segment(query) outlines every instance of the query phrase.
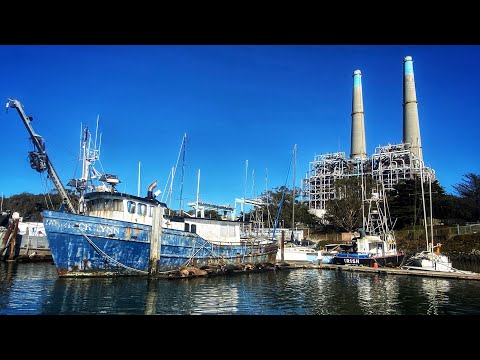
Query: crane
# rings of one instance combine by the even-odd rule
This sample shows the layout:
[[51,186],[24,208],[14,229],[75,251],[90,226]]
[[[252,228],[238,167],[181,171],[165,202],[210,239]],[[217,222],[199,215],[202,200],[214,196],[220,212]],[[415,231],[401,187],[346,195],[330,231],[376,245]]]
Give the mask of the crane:
[[32,118],[27,116],[24,111],[21,103],[17,100],[9,97],[6,105],[7,111],[9,107],[16,109],[24,124],[37,151],[33,151],[29,152],[29,160],[32,168],[39,172],[47,171],[50,178],[53,182],[59,194],[61,195],[64,202],[67,207],[69,212],[73,213],[77,213],[63,185],[45,151],[45,143],[43,137],[35,133],[31,125]]

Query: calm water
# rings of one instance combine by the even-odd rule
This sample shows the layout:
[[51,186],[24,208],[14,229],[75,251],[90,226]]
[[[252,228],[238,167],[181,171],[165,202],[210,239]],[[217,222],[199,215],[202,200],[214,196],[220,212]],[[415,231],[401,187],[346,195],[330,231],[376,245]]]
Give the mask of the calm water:
[[161,279],[133,278],[61,279],[57,277],[54,265],[47,263],[26,264],[0,263],[0,315],[73,314],[143,314],[175,315],[192,314],[265,315],[355,315],[359,314],[398,315],[448,314],[453,315],[480,315],[480,281],[468,280],[452,280],[410,276],[371,274],[312,269],[300,269],[220,277],[171,280]]

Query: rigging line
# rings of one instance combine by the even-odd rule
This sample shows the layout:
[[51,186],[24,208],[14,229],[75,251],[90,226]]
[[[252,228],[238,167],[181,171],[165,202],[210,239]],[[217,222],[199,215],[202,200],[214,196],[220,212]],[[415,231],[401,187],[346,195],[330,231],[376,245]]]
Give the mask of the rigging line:
[[[184,266],[188,266],[190,263],[190,262],[198,252],[209,244],[209,243],[205,241],[203,245],[196,251],[192,254],[192,256],[188,259],[184,265]],[[211,255],[214,255],[212,254],[214,253],[210,252]]]
[[[186,136],[185,132],[184,134],[179,151],[175,165],[175,167],[173,168],[171,180],[170,189],[172,189],[173,185],[173,183],[179,160],[180,158]],[[172,199],[172,195],[170,190],[170,202]]]
[[[164,190],[162,194],[161,201],[163,201],[165,193],[166,193],[167,186],[169,182],[171,174],[171,171],[169,171],[169,175],[165,184]],[[167,200],[168,199],[164,200],[167,201]]]
[[277,227],[280,214],[284,199],[285,192],[290,170],[291,167],[294,154],[295,153],[292,153],[292,157],[290,161],[286,177],[285,182],[284,188],[282,192],[282,197],[280,202],[275,220],[272,236],[272,240],[274,240],[275,236],[276,229]]
[[[47,209],[53,209],[53,203],[51,199],[49,193],[50,195],[51,188],[49,191],[48,186],[48,180],[43,173],[40,173],[39,175],[43,190],[43,193]],[[49,202],[50,200],[50,204]]]
[[101,256],[118,266],[125,268],[129,270],[136,271],[144,274],[148,274],[148,272],[130,267],[121,263],[108,255],[104,252],[96,245],[94,244],[92,240],[90,240],[88,236],[80,229],[79,225],[74,225],[80,232],[87,241]]

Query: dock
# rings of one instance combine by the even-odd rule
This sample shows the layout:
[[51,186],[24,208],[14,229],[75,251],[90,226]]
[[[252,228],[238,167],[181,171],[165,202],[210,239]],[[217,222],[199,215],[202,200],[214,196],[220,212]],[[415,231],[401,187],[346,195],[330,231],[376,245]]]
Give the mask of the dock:
[[377,268],[361,266],[340,265],[328,264],[322,264],[299,262],[290,262],[286,265],[281,267],[283,269],[291,269],[306,268],[353,272],[376,273],[391,275],[403,275],[418,276],[440,278],[474,280],[480,280],[480,273],[473,273],[461,271],[455,272],[426,271],[420,270],[410,270],[398,268],[386,267],[381,267]]

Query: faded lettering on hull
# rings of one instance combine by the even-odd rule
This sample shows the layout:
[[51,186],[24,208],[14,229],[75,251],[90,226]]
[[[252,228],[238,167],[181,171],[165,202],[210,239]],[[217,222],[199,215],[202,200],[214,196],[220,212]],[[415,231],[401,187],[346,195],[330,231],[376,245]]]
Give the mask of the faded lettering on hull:
[[82,222],[76,223],[71,221],[55,219],[45,219],[45,226],[54,229],[61,232],[65,232],[65,230],[73,229],[79,229],[84,232],[92,232],[98,235],[103,235],[107,236],[112,234],[119,235],[120,231],[119,227],[115,226],[99,224],[94,224]]

